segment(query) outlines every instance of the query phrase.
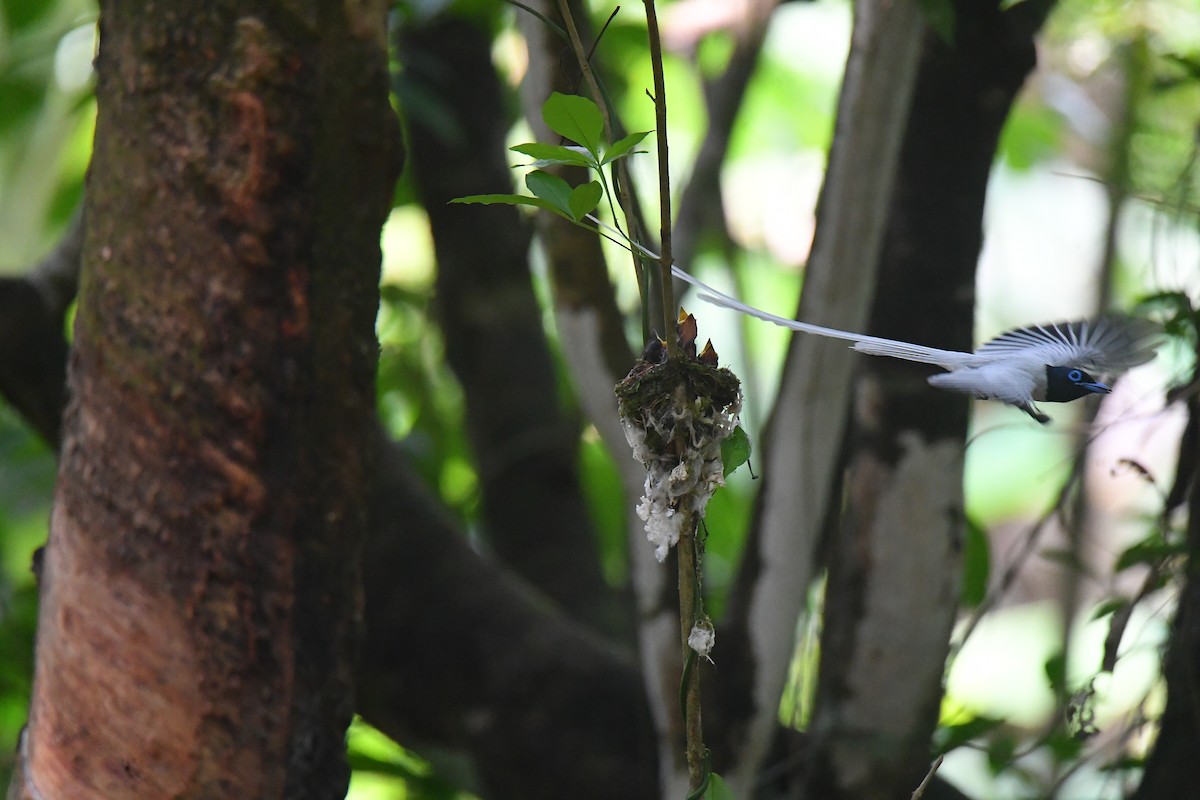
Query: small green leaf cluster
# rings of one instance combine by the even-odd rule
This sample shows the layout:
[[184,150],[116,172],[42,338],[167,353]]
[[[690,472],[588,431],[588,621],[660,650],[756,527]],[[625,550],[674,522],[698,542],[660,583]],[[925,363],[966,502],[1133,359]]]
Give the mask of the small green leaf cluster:
[[[474,195],[458,198],[451,202],[464,203],[527,205],[542,208],[579,224],[595,210],[608,188],[603,168],[619,159],[640,151],[633,150],[650,132],[646,131],[632,133],[607,146],[605,142],[603,117],[597,105],[587,98],[555,92],[543,103],[542,116],[547,126],[565,140],[574,143],[554,145],[534,142],[515,145],[511,150],[536,159],[529,165],[535,169],[526,176],[526,186],[533,195],[501,194]],[[555,166],[576,166],[594,170],[599,178],[573,187],[562,178],[545,170]]]

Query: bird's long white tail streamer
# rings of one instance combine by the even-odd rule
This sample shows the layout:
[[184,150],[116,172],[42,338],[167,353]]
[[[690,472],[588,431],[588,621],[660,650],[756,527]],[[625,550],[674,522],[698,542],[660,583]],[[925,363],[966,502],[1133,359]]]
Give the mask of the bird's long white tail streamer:
[[672,266],[673,276],[699,289],[698,297],[712,304],[739,312],[796,331],[853,342],[853,350],[867,354],[891,357],[911,361],[934,364],[951,370],[966,366],[971,362],[972,354],[933,348],[839,330],[802,322],[773,314],[746,304],[706,284],[678,267]]

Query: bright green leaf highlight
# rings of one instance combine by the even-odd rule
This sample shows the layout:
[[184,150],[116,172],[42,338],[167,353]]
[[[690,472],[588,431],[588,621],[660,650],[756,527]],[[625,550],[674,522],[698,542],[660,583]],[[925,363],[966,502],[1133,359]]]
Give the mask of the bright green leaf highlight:
[[603,128],[603,119],[597,106],[591,101],[583,97],[555,92],[545,102],[542,109],[543,121],[556,133],[583,146],[598,162]]
[[729,437],[721,442],[721,453],[723,465],[723,475],[727,477],[743,464],[747,462],[751,454],[751,443],[749,437],[741,426],[737,426]]

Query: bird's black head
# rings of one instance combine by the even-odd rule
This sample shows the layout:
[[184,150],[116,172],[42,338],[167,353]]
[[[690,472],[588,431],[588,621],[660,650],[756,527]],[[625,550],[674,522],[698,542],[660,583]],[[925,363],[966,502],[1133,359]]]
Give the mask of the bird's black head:
[[1092,393],[1108,393],[1111,389],[1107,385],[1096,381],[1093,377],[1083,370],[1074,367],[1056,366],[1047,366],[1047,388],[1045,402],[1068,402]]

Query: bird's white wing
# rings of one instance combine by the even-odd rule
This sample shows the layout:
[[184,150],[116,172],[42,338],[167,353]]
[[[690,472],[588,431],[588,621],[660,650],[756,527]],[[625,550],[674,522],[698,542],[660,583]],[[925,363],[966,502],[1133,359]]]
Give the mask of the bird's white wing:
[[1036,360],[1047,365],[1071,366],[1102,373],[1120,372],[1152,360],[1161,330],[1151,322],[1137,318],[1117,316],[1104,316],[1094,319],[1032,326],[1007,332],[980,346],[975,355],[984,362],[1016,358]]
[[893,357],[905,360],[938,365],[950,370],[971,365],[977,360],[975,354],[926,347],[888,339],[858,334],[806,323],[775,315],[744,303],[704,283],[677,267],[672,267],[674,276],[700,289],[698,296],[707,302],[752,316],[792,330],[852,342],[852,348],[856,351],[872,355]]

